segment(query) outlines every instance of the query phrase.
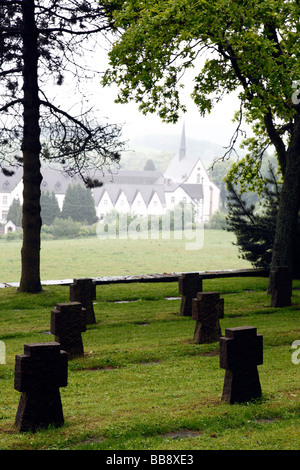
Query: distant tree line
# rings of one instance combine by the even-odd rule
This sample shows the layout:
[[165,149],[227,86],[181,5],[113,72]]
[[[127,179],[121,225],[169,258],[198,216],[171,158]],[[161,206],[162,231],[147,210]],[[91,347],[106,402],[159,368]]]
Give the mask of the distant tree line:
[[[75,222],[80,222],[80,225],[93,225],[97,220],[95,205],[91,190],[79,184],[73,184],[68,186],[63,205],[62,210],[60,210],[58,202],[54,192],[42,191],[40,200],[41,204],[41,211],[42,225],[51,225],[56,218],[65,219],[70,219]],[[18,199],[14,199],[9,209],[6,219],[12,221],[15,225],[20,227],[22,224],[22,207]]]

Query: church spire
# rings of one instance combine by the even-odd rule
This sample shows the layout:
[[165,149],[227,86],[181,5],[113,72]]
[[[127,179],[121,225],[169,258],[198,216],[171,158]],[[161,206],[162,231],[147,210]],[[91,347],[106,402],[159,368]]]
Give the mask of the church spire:
[[182,133],[180,146],[179,153],[179,160],[181,160],[185,158],[186,156],[186,145],[185,128],[185,124],[184,122],[183,127]]

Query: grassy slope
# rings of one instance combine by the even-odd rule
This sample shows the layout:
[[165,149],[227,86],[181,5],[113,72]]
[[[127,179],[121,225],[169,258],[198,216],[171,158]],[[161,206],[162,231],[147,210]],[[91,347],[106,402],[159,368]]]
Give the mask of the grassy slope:
[[[265,293],[267,279],[228,279],[204,281],[204,290],[218,290],[225,298],[225,318],[221,320],[222,334],[228,326],[254,325],[264,338],[264,364],[258,367],[264,396],[259,402],[239,405],[229,405],[220,401],[225,371],[219,368],[218,343],[207,345],[196,345],[192,342],[194,323],[193,319],[178,316],[180,300],[166,300],[165,297],[178,297],[178,284],[98,286],[95,305],[96,325],[91,325],[83,335],[85,357],[69,362],[69,385],[61,390],[65,421],[63,428],[45,430],[35,433],[17,433],[13,424],[20,395],[13,387],[15,354],[22,354],[24,343],[54,340],[49,333],[50,312],[56,303],[68,300],[68,287],[48,287],[43,294],[34,296],[16,293],[14,289],[1,289],[0,306],[1,332],[0,338],[6,344],[6,364],[0,366],[0,449],[183,449],[299,449],[300,388],[299,383],[300,366],[292,363],[292,342],[300,338],[300,293],[294,289],[293,307],[275,310],[269,307],[270,298]],[[136,300],[130,303],[114,303],[118,300]]]

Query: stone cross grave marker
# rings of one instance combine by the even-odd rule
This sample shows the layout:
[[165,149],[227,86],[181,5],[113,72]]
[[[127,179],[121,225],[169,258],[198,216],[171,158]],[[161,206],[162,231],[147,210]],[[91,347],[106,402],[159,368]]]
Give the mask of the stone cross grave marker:
[[197,297],[192,300],[192,317],[196,322],[194,334],[194,342],[198,344],[217,342],[221,335],[221,329],[219,319],[224,317],[224,299],[221,299],[219,293],[215,292],[198,292]]
[[67,352],[69,360],[84,355],[84,351],[81,333],[86,331],[86,311],[82,306],[80,302],[70,302],[68,303],[61,303],[57,304],[55,309],[51,311],[51,323],[50,330],[53,335],[55,335],[55,341],[61,344],[62,349]]
[[20,432],[27,431],[31,431],[35,432],[38,428],[47,428],[50,424],[58,427],[63,425],[64,421],[62,406],[59,388],[67,386],[68,366],[68,357],[66,352],[61,350],[60,344],[56,342],[24,344],[24,354],[17,355],[15,359],[15,371],[14,388],[21,393],[19,404],[15,420],[15,424]]
[[291,306],[291,294],[292,296],[291,287],[291,275],[288,267],[284,266],[276,267],[271,270],[271,282],[272,288],[271,307],[279,308],[282,307]]
[[88,278],[82,279],[74,279],[73,284],[70,285],[70,302],[80,302],[86,310],[87,314],[87,324],[94,324],[96,323],[93,305],[93,300],[97,299],[96,298],[96,286],[93,282],[93,280]]
[[187,316],[192,316],[192,299],[197,297],[197,293],[202,291],[202,279],[198,273],[187,273],[180,276],[179,281],[179,292],[182,297],[181,302],[180,311],[180,315]]
[[231,404],[235,402],[241,403],[261,397],[261,387],[258,373],[257,366],[263,363],[263,336],[258,334],[256,327],[246,326],[243,327],[229,328],[225,330],[225,337],[219,338],[220,350],[220,367],[226,369],[223,389],[222,400]]

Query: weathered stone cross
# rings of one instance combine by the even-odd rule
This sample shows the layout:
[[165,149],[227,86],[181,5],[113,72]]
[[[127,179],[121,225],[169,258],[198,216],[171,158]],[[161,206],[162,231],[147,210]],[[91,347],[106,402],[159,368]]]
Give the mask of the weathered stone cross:
[[60,303],[56,305],[56,309],[51,311],[51,323],[50,330],[53,335],[55,335],[55,341],[61,344],[61,348],[68,353],[68,358],[72,359],[76,357],[83,356],[84,351],[81,333],[86,331],[86,311],[82,306],[80,302],[70,302],[68,303]]
[[14,388],[21,393],[20,400],[15,420],[15,424],[19,431],[31,431],[35,432],[39,427],[46,428],[50,425],[58,427],[64,424],[64,420],[59,387],[66,387],[68,374],[68,357],[66,352],[61,350],[60,344],[56,342],[46,343],[24,344],[24,354],[15,356],[15,373]]
[[221,336],[221,329],[219,319],[224,317],[224,299],[220,299],[219,293],[215,292],[198,292],[197,297],[192,300],[192,317],[196,322],[194,336],[194,342],[199,344],[215,342],[219,341],[219,337]]
[[241,327],[229,328],[225,330],[225,337],[219,338],[220,350],[220,367],[226,369],[223,389],[222,400],[229,403],[240,402],[246,402],[252,399],[258,399],[261,395],[261,387],[258,373],[257,366],[263,363],[263,336],[258,334],[255,327],[247,326]]
[[94,310],[93,306],[93,302],[96,298],[96,286],[93,282],[93,280],[88,278],[84,279],[74,279],[73,284],[70,285],[70,298],[69,296],[71,302],[80,302],[85,309],[87,313],[87,324],[95,324],[96,322]]
[[179,292],[182,297],[181,302],[180,311],[180,315],[187,316],[192,316],[192,299],[197,297],[197,293],[202,291],[202,279],[198,273],[187,273],[180,276],[179,281]]

